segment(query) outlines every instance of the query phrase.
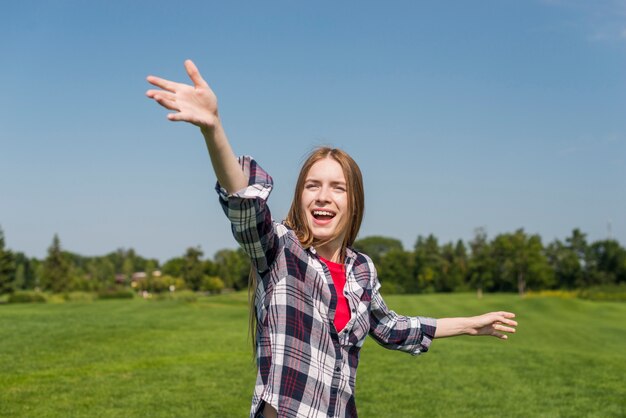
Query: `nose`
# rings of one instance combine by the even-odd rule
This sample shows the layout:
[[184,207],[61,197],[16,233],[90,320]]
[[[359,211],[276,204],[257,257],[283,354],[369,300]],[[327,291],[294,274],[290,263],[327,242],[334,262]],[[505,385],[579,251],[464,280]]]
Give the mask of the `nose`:
[[330,202],[329,191],[327,187],[323,186],[318,189],[318,192],[316,196],[316,203],[328,203]]

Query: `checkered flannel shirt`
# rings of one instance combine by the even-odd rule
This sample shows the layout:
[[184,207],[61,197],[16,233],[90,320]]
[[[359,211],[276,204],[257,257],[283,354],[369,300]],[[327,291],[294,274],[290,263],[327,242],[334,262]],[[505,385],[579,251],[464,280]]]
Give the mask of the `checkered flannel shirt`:
[[435,334],[436,320],[431,318],[401,316],[388,309],[379,292],[380,285],[372,259],[348,247],[345,262],[347,280],[344,291],[351,310],[351,318],[343,330],[336,330],[333,322],[337,298],[332,278],[328,269],[319,259],[314,248],[304,249],[292,230],[281,224],[273,221],[266,202],[273,185],[272,178],[250,157],[246,156],[239,159],[241,166],[249,180],[248,187],[230,195],[217,184],[221,204],[231,223],[234,236],[249,256],[257,272],[256,304],[257,330],[257,363],[258,369],[250,416],[255,417],[267,402],[278,411],[278,417],[356,417],[355,394],[355,379],[360,349],[368,334],[384,347],[403,351],[416,355],[427,351]]

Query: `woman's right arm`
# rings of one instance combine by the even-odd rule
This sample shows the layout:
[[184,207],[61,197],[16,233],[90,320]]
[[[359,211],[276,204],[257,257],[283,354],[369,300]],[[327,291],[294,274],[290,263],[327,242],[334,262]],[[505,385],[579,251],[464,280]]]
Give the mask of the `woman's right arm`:
[[230,145],[220,120],[219,116],[216,96],[199,72],[197,68],[191,60],[185,60],[185,68],[194,86],[175,82],[152,76],[148,76],[146,81],[162,90],[152,89],[145,94],[167,109],[174,111],[167,116],[170,121],[182,121],[194,124],[200,128],[205,140],[216,176],[220,185],[229,193],[233,193],[244,188],[248,185],[248,180],[245,176]]
[[194,124],[200,128],[205,140],[218,182],[218,191],[222,208],[231,222],[234,237],[250,257],[252,263],[259,272],[267,271],[275,258],[278,250],[279,242],[273,227],[271,216],[266,201],[272,188],[272,178],[249,157],[236,158],[233,152],[220,121],[216,97],[191,60],[187,60],[184,65],[194,86],[178,83],[152,76],[147,76],[147,81],[161,90],[153,89],[147,91],[147,96],[174,113],[167,114],[170,121],[182,121]]

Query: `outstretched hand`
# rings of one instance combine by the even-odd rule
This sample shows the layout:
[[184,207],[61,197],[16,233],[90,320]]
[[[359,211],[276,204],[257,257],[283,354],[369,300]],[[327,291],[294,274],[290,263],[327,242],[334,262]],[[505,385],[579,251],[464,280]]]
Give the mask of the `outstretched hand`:
[[152,89],[147,91],[146,95],[167,109],[175,111],[167,115],[168,119],[172,121],[183,121],[191,123],[199,127],[204,130],[214,128],[219,122],[217,101],[217,97],[206,82],[202,77],[194,63],[190,60],[186,60],[184,64],[188,75],[193,83],[193,86],[187,84],[179,83],[152,76],[147,76],[147,82],[161,89]]
[[517,324],[513,319],[516,315],[513,313],[501,311],[499,312],[492,312],[473,317],[447,318],[443,318],[437,319],[437,324],[435,334],[435,338],[442,338],[462,335],[485,336],[493,336],[505,340],[509,337],[504,333],[515,333]]
[[491,312],[478,316],[469,318],[469,324],[468,335],[484,336],[493,336],[502,339],[506,339],[509,337],[505,333],[515,333],[516,331],[517,322],[512,319],[516,315],[513,313],[501,311],[499,312]]

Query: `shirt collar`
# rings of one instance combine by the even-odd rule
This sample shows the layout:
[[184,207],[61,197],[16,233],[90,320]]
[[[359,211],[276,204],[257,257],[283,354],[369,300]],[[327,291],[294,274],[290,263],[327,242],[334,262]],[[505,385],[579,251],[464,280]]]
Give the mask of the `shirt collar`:
[[[346,259],[344,264],[353,264],[353,263],[356,259],[357,255],[355,251],[351,248],[350,247],[346,247]],[[317,254],[317,252],[313,246],[310,246],[307,250],[318,257],[320,256]]]

